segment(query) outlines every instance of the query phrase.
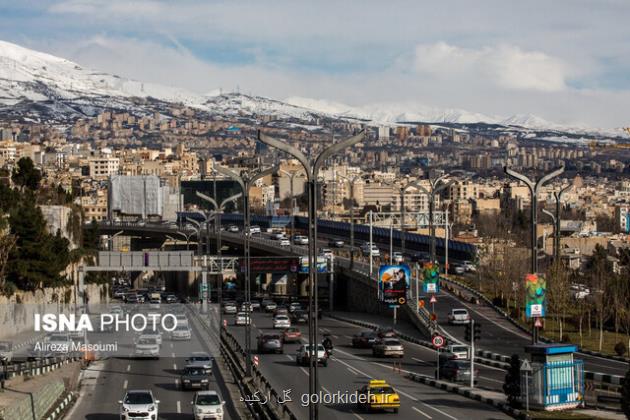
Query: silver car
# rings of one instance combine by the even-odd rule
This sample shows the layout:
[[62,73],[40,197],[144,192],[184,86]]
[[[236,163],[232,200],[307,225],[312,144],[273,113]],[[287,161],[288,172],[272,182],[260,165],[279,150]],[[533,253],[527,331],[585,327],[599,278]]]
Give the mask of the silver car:
[[158,406],[160,401],[155,399],[151,391],[149,390],[128,390],[123,399],[117,402],[121,405],[120,412],[120,420],[154,420],[158,419]]

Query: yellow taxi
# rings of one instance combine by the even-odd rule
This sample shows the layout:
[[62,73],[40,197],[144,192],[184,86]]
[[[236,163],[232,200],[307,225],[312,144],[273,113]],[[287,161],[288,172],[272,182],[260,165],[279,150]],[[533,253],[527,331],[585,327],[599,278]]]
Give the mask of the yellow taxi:
[[367,385],[363,386],[358,392],[358,402],[359,408],[365,411],[368,411],[380,409],[392,409],[394,413],[398,413],[400,406],[400,398],[396,391],[384,380],[370,380]]

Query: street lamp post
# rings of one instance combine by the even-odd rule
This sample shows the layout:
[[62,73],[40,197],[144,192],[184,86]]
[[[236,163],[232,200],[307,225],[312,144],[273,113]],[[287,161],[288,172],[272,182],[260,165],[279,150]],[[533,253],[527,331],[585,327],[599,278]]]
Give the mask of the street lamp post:
[[401,220],[400,224],[401,236],[401,252],[404,257],[406,244],[405,231],[405,221],[406,217],[405,198],[405,191],[411,188],[421,189],[419,188],[425,189],[420,185],[422,180],[417,180],[400,187],[400,206]]
[[245,331],[246,372],[246,376],[251,376],[252,365],[251,354],[251,295],[250,272],[251,272],[250,247],[251,234],[250,229],[250,210],[249,191],[252,185],[258,180],[277,171],[277,167],[269,168],[258,172],[238,174],[229,169],[217,165],[216,171],[238,182],[242,190],[243,197],[244,217],[244,232],[245,236],[244,253],[246,263],[245,276],[245,303],[247,319]]
[[431,262],[435,263],[436,257],[436,244],[434,218],[435,196],[439,193],[453,184],[454,180],[446,182],[445,179],[448,176],[445,174],[432,180],[429,178],[430,190],[427,189],[419,183],[412,184],[417,188],[423,191],[429,197],[429,221],[430,243],[430,248]]
[[[536,274],[538,270],[537,251],[537,234],[536,230],[537,222],[537,196],[541,187],[548,181],[564,172],[564,167],[560,167],[545,175],[535,182],[531,180],[526,176],[515,171],[506,166],[505,165],[504,170],[507,175],[515,179],[523,182],[529,188],[531,199],[531,267],[531,274]],[[533,344],[537,344],[537,329],[534,325],[532,328],[532,340]]]
[[[222,263],[221,258],[222,254],[221,221],[221,217],[226,205],[230,202],[235,201],[243,195],[239,193],[223,200],[220,205],[217,205],[217,200],[198,191],[196,193],[197,196],[213,205],[215,209],[214,215],[215,219],[215,225],[216,247],[219,266],[222,270]],[[219,322],[220,328],[222,328],[223,322],[223,311],[221,310],[222,304],[222,295],[223,283],[222,274],[218,274],[217,289],[219,308]],[[209,245],[208,247],[208,254],[209,252]]]
[[[308,254],[309,260],[309,311],[308,315],[309,323],[309,395],[315,395],[318,388],[317,367],[316,363],[317,354],[316,350],[317,342],[317,308],[318,304],[317,275],[316,262],[315,258],[317,235],[317,180],[320,168],[326,160],[334,154],[363,140],[365,136],[364,130],[350,138],[341,141],[328,147],[313,159],[309,159],[298,149],[282,141],[266,135],[258,130],[258,139],[263,143],[276,148],[296,158],[302,165],[306,173],[308,185],[308,210],[309,240]],[[318,407],[313,404],[309,404],[309,420],[314,420],[318,418]]]
[[342,175],[338,175],[342,178],[347,180],[349,184],[350,188],[350,269],[353,269],[354,261],[354,213],[355,209],[354,205],[355,201],[354,194],[355,183],[362,178],[359,174],[351,178],[346,177]]
[[564,193],[572,188],[572,184],[569,184],[558,191],[554,191],[554,196],[556,203],[555,210],[555,214],[554,245],[554,263],[559,265],[561,257],[560,235],[561,231],[561,211],[562,203],[561,205],[562,196]]
[[295,235],[295,219],[294,210],[296,206],[296,201],[294,193],[294,179],[297,174],[302,173],[302,170],[288,171],[282,169],[278,170],[288,175],[290,180],[290,196],[291,208],[290,212],[291,222],[291,235]]

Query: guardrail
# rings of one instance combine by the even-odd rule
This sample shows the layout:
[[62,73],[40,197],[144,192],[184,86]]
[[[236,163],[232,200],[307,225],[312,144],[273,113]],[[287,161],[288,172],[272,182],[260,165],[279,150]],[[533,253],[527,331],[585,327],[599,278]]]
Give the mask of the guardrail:
[[79,360],[83,360],[83,357],[71,356],[69,357],[54,357],[31,361],[17,362],[12,362],[7,364],[6,367],[0,364],[0,378],[8,380],[17,376],[36,376],[48,373],[66,364]]
[[256,366],[252,364],[252,371],[253,375],[250,379],[245,376],[245,360],[248,356],[234,337],[225,328],[221,328],[221,352],[226,359],[235,376],[240,379],[239,384],[243,395],[253,395],[257,392],[262,393],[265,397],[266,402],[256,401],[251,403],[250,408],[261,418],[272,420],[297,420],[297,418],[286,404],[280,402],[280,395],[272,386]]

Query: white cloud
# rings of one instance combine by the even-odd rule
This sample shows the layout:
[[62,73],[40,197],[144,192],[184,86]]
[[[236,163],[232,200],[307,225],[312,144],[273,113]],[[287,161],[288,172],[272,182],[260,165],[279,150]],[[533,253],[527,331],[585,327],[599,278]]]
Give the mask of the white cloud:
[[415,50],[414,67],[421,75],[430,75],[445,80],[455,77],[465,77],[481,83],[493,84],[501,88],[546,91],[558,91],[566,89],[567,70],[568,66],[561,60],[537,51],[524,51],[517,47],[508,45],[501,45],[494,47],[485,47],[478,49],[468,49],[450,45],[444,42],[439,43],[418,45]]

